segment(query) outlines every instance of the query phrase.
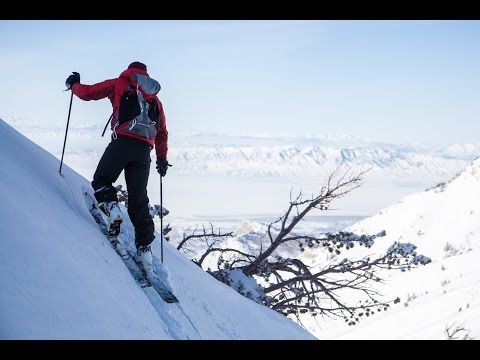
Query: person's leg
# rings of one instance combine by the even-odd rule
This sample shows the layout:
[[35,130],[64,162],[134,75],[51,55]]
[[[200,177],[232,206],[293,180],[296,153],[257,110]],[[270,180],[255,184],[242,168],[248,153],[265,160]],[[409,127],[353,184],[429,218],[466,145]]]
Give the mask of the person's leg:
[[131,160],[125,169],[125,178],[127,186],[128,198],[128,213],[135,229],[135,243],[137,250],[134,259],[145,271],[148,275],[153,273],[152,253],[150,244],[154,241],[154,225],[152,217],[149,210],[149,200],[147,194],[147,187],[151,161],[150,156],[151,147],[146,143],[136,143],[132,147]]
[[134,158],[125,168],[125,177],[128,195],[128,213],[133,225],[135,229],[135,242],[137,249],[143,246],[147,246],[151,244],[155,238],[154,233],[154,225],[152,217],[149,210],[149,199],[147,193],[147,187],[151,161],[150,156],[151,149],[149,145],[140,143],[132,151]]
[[113,186],[113,184],[118,178],[126,164],[127,156],[126,158],[127,152],[121,139],[118,138],[111,141],[105,150],[97,166],[91,185],[95,192],[94,194],[98,203],[109,202],[119,202],[116,194],[116,190]]

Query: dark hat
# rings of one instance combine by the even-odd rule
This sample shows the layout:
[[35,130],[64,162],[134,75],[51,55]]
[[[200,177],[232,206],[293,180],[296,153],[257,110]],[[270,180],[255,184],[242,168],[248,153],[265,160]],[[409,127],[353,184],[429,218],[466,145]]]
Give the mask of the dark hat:
[[136,61],[134,62],[132,62],[128,67],[128,69],[135,68],[141,69],[145,71],[147,70],[147,69],[146,65],[140,62]]

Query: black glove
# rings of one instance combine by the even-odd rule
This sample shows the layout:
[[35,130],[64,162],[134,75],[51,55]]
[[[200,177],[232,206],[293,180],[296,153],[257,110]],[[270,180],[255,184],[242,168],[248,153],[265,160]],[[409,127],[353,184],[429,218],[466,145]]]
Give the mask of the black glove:
[[156,168],[159,174],[163,177],[166,175],[168,167],[171,166],[166,159],[163,159],[157,158],[156,163]]
[[80,74],[77,72],[73,72],[72,75],[71,75],[66,79],[65,84],[67,88],[67,90],[70,90],[74,83],[80,83]]

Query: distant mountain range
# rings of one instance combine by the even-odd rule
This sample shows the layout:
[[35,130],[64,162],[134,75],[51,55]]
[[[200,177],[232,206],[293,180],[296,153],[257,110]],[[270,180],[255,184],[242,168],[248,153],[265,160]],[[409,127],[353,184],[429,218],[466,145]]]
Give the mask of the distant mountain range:
[[[256,214],[275,214],[282,208],[284,200],[292,188],[301,188],[308,193],[324,182],[325,177],[341,163],[352,167],[354,171],[369,169],[362,187],[351,195],[337,202],[336,215],[371,215],[408,194],[430,188],[449,179],[480,155],[480,143],[456,144],[437,146],[426,144],[390,144],[374,139],[364,139],[348,135],[320,134],[299,136],[270,134],[180,133],[170,130],[168,161],[174,165],[169,173],[169,190],[167,198],[171,193],[174,213],[181,214],[187,211],[191,214],[201,215],[250,214],[254,205]],[[79,173],[89,179],[94,172],[97,163],[110,139],[110,130],[101,138],[104,124],[84,124],[80,127],[73,121],[69,127],[64,161]],[[31,123],[19,117],[3,117],[4,120],[24,135],[60,159],[65,133],[65,124]],[[220,193],[229,194],[230,202],[228,206],[219,198],[211,198],[212,189]],[[157,198],[156,187],[152,187],[152,197]],[[189,207],[181,206],[185,202],[189,202]],[[152,167],[152,177],[156,170]]]
[[457,144],[445,146],[431,146],[419,144],[403,144],[399,145],[387,144],[354,138],[350,142],[344,137],[333,138],[313,137],[298,138],[276,137],[265,138],[253,137],[224,136],[220,138],[207,135],[199,136],[178,138],[178,147],[174,141],[171,146],[170,157],[184,173],[200,170],[239,176],[280,176],[317,175],[342,163],[351,166],[363,166],[377,173],[399,176],[410,175],[421,175],[450,176],[464,167],[474,159],[480,155],[480,144]]
[[[298,136],[259,134],[235,134],[213,133],[171,133],[169,143],[169,161],[175,165],[175,172],[185,174],[202,172],[236,176],[276,177],[281,176],[314,176],[325,173],[325,169],[332,169],[342,162],[347,165],[371,168],[374,173],[391,177],[420,176],[449,177],[464,168],[470,162],[480,155],[480,143],[452,144],[441,146],[433,146],[426,144],[388,144],[377,140],[367,139],[346,135],[325,134]],[[46,137],[64,137],[64,126],[38,123],[32,124],[18,117],[3,117],[4,120],[28,137],[36,141],[56,155],[61,154],[60,142],[54,150]],[[70,147],[66,149],[79,154],[86,152],[95,152],[102,153],[109,134],[101,138],[102,126],[87,124],[81,127],[70,125],[68,137],[80,140],[83,146]]]

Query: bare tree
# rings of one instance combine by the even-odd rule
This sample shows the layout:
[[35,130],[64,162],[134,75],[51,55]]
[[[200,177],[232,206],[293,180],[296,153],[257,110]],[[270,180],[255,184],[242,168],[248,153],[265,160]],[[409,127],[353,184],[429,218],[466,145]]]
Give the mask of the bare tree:
[[203,254],[199,259],[192,258],[192,261],[199,266],[202,267],[203,262],[207,256],[214,252],[219,252],[228,251],[235,252],[238,250],[232,249],[222,249],[215,247],[226,238],[234,236],[232,232],[222,234],[219,228],[216,232],[212,223],[209,223],[209,230],[203,225],[201,230],[197,226],[194,230],[187,229],[184,233],[182,239],[177,246],[177,249],[183,251],[188,255],[194,256],[202,250]]
[[[257,235],[257,251],[246,251],[222,246],[221,242],[228,235],[215,234],[204,229],[201,236],[189,235],[184,234],[184,238],[177,248],[184,251],[197,239],[201,239],[206,245],[206,249],[198,260],[194,260],[200,267],[208,256],[217,256],[217,270],[206,270],[217,279],[233,287],[244,296],[263,304],[283,314],[297,316],[308,312],[313,316],[343,317],[350,326],[356,324],[362,316],[369,316],[376,311],[386,310],[392,302],[399,302],[399,299],[382,301],[373,284],[384,281],[377,275],[378,270],[383,269],[406,271],[419,264],[426,264],[431,261],[428,257],[417,255],[415,245],[407,243],[393,243],[385,254],[373,257],[365,256],[356,260],[347,259],[335,260],[342,251],[352,249],[356,244],[370,248],[378,237],[386,236],[385,231],[372,235],[359,235],[349,232],[318,234],[306,234],[296,230],[298,224],[314,210],[327,211],[334,200],[341,198],[360,186],[364,175],[368,170],[353,174],[350,167],[343,172],[340,166],[332,172],[318,194],[307,198],[301,192],[295,196],[290,195],[290,203],[284,214],[267,226],[265,235]],[[299,255],[305,252],[318,252],[321,248],[335,254],[330,261],[322,266],[313,266],[304,262]],[[295,256],[282,257],[281,252],[292,253],[297,249]]]
[[475,339],[470,336],[470,330],[466,329],[463,325],[459,326],[455,326],[455,328],[453,328],[455,324],[455,322],[449,326],[447,325],[445,329],[445,335],[448,341],[449,340],[471,340]]

